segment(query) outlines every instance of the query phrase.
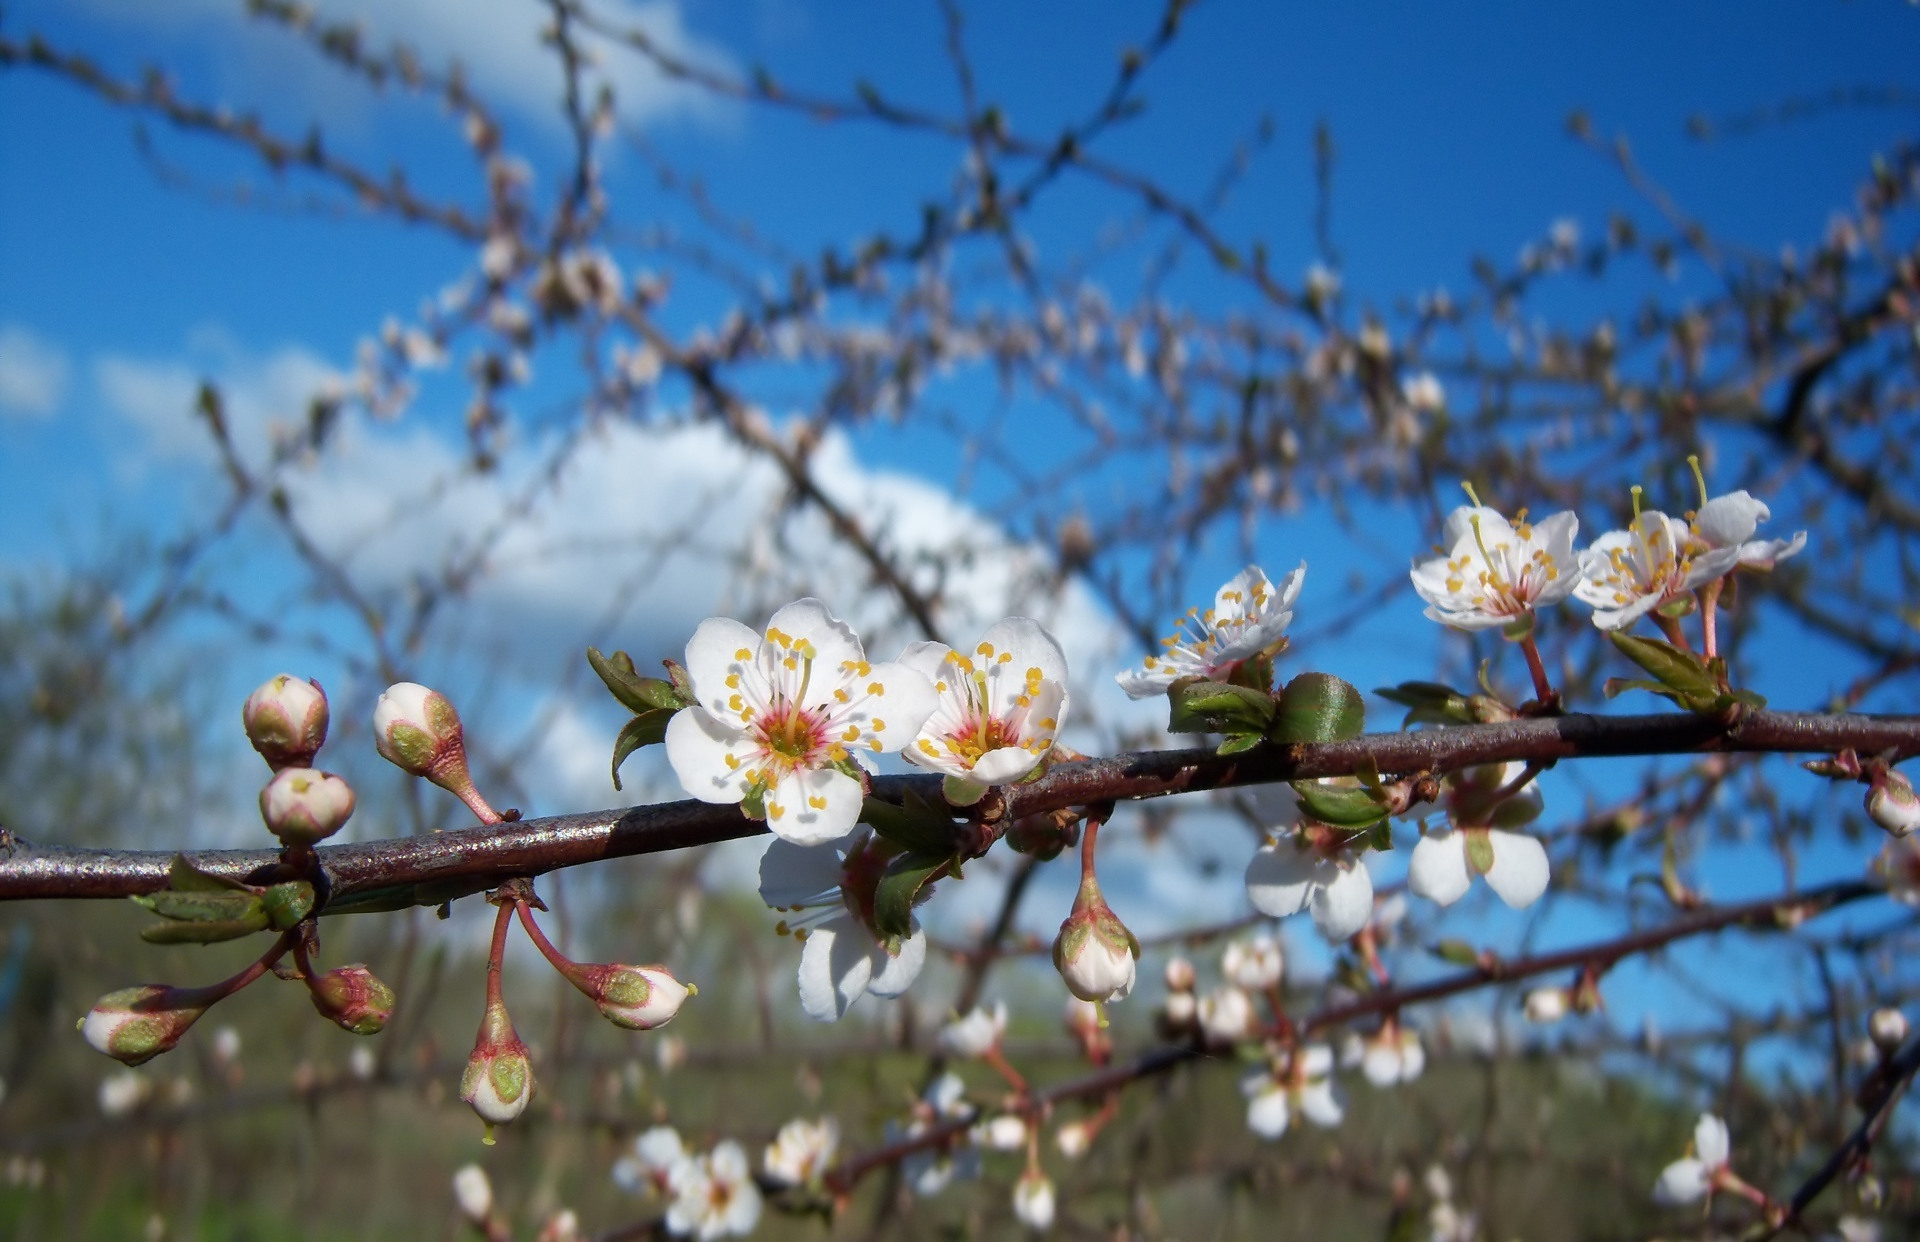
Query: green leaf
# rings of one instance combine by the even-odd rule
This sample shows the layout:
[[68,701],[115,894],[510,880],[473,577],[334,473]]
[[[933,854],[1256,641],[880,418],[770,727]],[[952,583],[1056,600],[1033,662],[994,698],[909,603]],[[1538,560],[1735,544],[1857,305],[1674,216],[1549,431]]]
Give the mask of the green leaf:
[[189,922],[220,922],[234,920],[256,921],[256,929],[267,926],[267,916],[260,897],[248,891],[226,891],[218,892],[196,891],[183,893],[164,890],[156,893],[130,898],[137,904],[166,919]]
[[1299,781],[1291,783],[1299,798],[1303,810],[1314,819],[1336,827],[1355,828],[1363,827],[1383,818],[1388,813],[1376,793],[1363,786],[1328,786],[1315,781]]
[[937,806],[910,789],[899,806],[873,797],[867,797],[863,802],[861,821],[870,824],[880,836],[910,852],[929,856],[950,857],[955,847],[955,823],[951,812],[945,806]]
[[628,721],[617,737],[613,751],[611,767],[614,787],[617,791],[622,788],[619,776],[619,768],[633,752],[645,746],[663,742],[668,724],[676,712],[666,709],[654,708],[643,711]]
[[1274,700],[1270,694],[1252,688],[1188,677],[1176,682],[1169,689],[1170,710],[1169,731],[1179,733],[1265,734],[1274,713]]
[[184,855],[176,855],[169,868],[168,879],[169,888],[176,892],[194,892],[251,891],[243,882],[201,870],[188,861]]
[[610,657],[603,656],[597,649],[589,647],[587,653],[588,662],[618,700],[635,713],[642,714],[652,709],[677,710],[690,704],[692,700],[682,698],[671,683],[658,679],[639,676],[631,659],[624,651],[617,651]]
[[1444,960],[1462,966],[1476,966],[1479,962],[1479,953],[1472,945],[1457,939],[1448,939],[1440,942],[1432,947],[1431,951]]
[[1480,829],[1465,829],[1466,838],[1465,843],[1466,857],[1472,871],[1483,876],[1489,873],[1494,863],[1494,849],[1488,832]]
[[1443,684],[1412,680],[1393,687],[1375,688],[1373,694],[1410,709],[1402,724],[1402,729],[1417,723],[1462,724],[1476,722],[1468,697]]
[[910,934],[912,909],[927,883],[950,866],[951,854],[908,853],[895,858],[877,884],[874,909],[876,930],[880,935],[904,937]]
[[241,938],[265,930],[266,922],[264,914],[259,921],[239,920],[208,922],[166,922],[150,925],[139,932],[143,940],[153,944],[214,943]]
[[1608,632],[1614,646],[1663,685],[1691,698],[1717,696],[1723,688],[1699,655],[1666,642],[1616,631]]
[[1535,613],[1529,611],[1502,627],[1502,636],[1508,640],[1517,642],[1525,640],[1533,634],[1535,629]]
[[1364,703],[1359,691],[1349,683],[1330,674],[1310,672],[1297,675],[1282,692],[1269,734],[1270,738],[1279,744],[1320,743],[1345,741],[1360,736],[1365,726]]
[[310,914],[316,901],[313,885],[303,879],[273,885],[261,896],[262,903],[271,925],[280,930],[291,929]]
[[1234,734],[1227,737],[1217,749],[1216,753],[1223,756],[1241,753],[1252,749],[1265,741],[1264,735],[1256,733],[1250,734]]

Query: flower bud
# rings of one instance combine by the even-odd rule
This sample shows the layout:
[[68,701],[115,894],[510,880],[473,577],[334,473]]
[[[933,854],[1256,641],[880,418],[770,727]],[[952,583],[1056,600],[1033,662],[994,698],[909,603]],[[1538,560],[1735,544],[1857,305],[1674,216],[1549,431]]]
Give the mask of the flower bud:
[[1866,796],[1866,811],[1875,824],[1894,837],[1905,837],[1920,829],[1920,799],[1906,775],[1890,769],[1883,769],[1876,772]]
[[497,1001],[490,1001],[484,1014],[475,1045],[461,1080],[461,1096],[488,1125],[511,1123],[522,1113],[530,1100],[533,1084],[528,1051],[515,1032],[504,1004]]
[[619,1027],[632,1030],[650,1030],[663,1025],[673,1018],[688,997],[697,993],[697,988],[680,982],[663,966],[639,967],[615,964],[575,966],[569,975],[572,982],[595,1003],[602,1015]]
[[1086,1001],[1117,1001],[1127,996],[1133,986],[1139,949],[1136,939],[1105,903],[1096,880],[1090,876],[1084,880],[1068,918],[1062,924],[1053,949],[1054,963],[1071,993]]
[[1537,1024],[1551,1024],[1559,1021],[1567,1015],[1570,1007],[1570,999],[1567,989],[1560,987],[1546,987],[1536,989],[1528,993],[1524,1001],[1524,1013],[1527,1020]]
[[563,1208],[556,1212],[545,1222],[536,1238],[536,1242],[577,1242],[580,1237],[580,1228],[577,1212],[568,1208]]
[[447,779],[457,773],[458,784],[467,785],[463,727],[454,706],[442,695],[418,683],[404,682],[392,685],[378,697],[374,714],[375,745],[380,755],[403,770],[459,792]]
[[141,985],[112,992],[100,998],[78,1026],[86,1041],[95,1049],[127,1065],[135,1067],[176,1046],[180,1038],[206,1010],[194,992],[161,985]]
[[1174,957],[1166,963],[1164,974],[1166,985],[1170,992],[1191,992],[1196,985],[1197,977],[1193,963],[1184,957]]
[[326,739],[330,713],[326,696],[318,683],[281,673],[264,683],[249,696],[243,708],[243,721],[249,741],[276,772],[286,767],[308,767]]
[[1007,1151],[1017,1150],[1025,1144],[1027,1136],[1027,1124],[1024,1118],[1016,1114],[1001,1114],[975,1127],[974,1136],[977,1143],[992,1150]]
[[476,1164],[468,1164],[455,1171],[452,1180],[452,1187],[457,1206],[463,1217],[477,1227],[484,1227],[492,1211],[493,1193],[489,1178],[483,1169]]
[[344,825],[354,810],[355,796],[351,787],[338,776],[308,768],[287,767],[278,772],[260,792],[259,807],[267,826],[286,845],[311,845],[332,835]]
[[1177,1030],[1189,1027],[1196,1021],[1198,1010],[1198,1000],[1192,991],[1177,991],[1169,993],[1163,1009],[1167,1025],[1172,1029]]
[[1236,940],[1228,945],[1223,956],[1223,973],[1228,981],[1243,990],[1261,992],[1278,984],[1284,973],[1284,958],[1279,944],[1272,936],[1261,934],[1245,940]]
[[1016,1217],[1029,1228],[1036,1231],[1044,1231],[1050,1228],[1055,1218],[1055,1193],[1053,1183],[1036,1169],[1030,1169],[1017,1181],[1013,1195],[1013,1207]]
[[1237,987],[1227,986],[1211,993],[1199,1001],[1197,1017],[1202,1031],[1209,1043],[1230,1044],[1249,1038],[1254,1032],[1255,1016],[1251,1000],[1246,993]]
[[312,982],[310,992],[315,1008],[325,1017],[350,1033],[370,1036],[381,1031],[391,1016],[396,1003],[395,994],[364,965],[356,963],[342,966],[318,976]]
[[1083,1156],[1089,1148],[1092,1135],[1091,1129],[1087,1122],[1078,1120],[1061,1125],[1056,1132],[1056,1147],[1065,1158],[1076,1160]]
[[1873,1011],[1869,1019],[1869,1034],[1874,1044],[1883,1054],[1890,1055],[1905,1041],[1908,1033],[1908,1022],[1900,1010],[1889,1007],[1883,1007]]

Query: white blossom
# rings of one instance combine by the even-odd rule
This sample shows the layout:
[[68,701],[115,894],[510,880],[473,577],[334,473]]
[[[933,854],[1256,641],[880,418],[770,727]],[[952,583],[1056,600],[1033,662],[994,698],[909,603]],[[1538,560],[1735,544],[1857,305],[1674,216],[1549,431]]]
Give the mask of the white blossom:
[[1284,957],[1279,943],[1272,935],[1262,933],[1230,942],[1223,953],[1222,972],[1230,984],[1247,991],[1258,992],[1277,985],[1284,974]]
[[1570,1008],[1570,998],[1566,987],[1540,987],[1527,993],[1524,1001],[1523,1009],[1526,1019],[1532,1023],[1544,1025],[1555,1023],[1566,1017]]
[[1790,540],[1754,538],[1759,524],[1771,518],[1768,506],[1743,490],[1706,500],[1694,516],[1691,527],[1698,540],[1711,550],[1737,549],[1736,565],[1769,571],[1780,561],[1803,551],[1807,537],[1806,531],[1797,532]]
[[1418,1032],[1396,1021],[1388,1021],[1372,1036],[1351,1035],[1342,1047],[1341,1064],[1347,1067],[1358,1066],[1371,1085],[1383,1088],[1414,1081],[1423,1073],[1426,1063],[1425,1052]]
[[1013,616],[991,627],[969,655],[935,642],[919,642],[903,651],[898,664],[922,673],[933,685],[938,702],[911,745],[902,752],[906,761],[946,774],[948,799],[962,806],[976,801],[989,787],[1023,780],[1045,759],[1067,714],[1067,663],[1056,640],[1037,621]]
[[1203,1033],[1209,1041],[1217,1043],[1233,1043],[1248,1038],[1252,1033],[1254,1025],[1254,1012],[1252,1002],[1247,993],[1236,987],[1228,986],[1209,993],[1199,1001],[1198,1018]]
[[1218,590],[1213,608],[1204,612],[1190,611],[1183,627],[1162,640],[1163,654],[1146,658],[1143,670],[1119,674],[1116,679],[1128,696],[1137,699],[1165,694],[1175,680],[1195,676],[1224,681],[1246,660],[1278,647],[1293,616],[1291,609],[1304,581],[1304,563],[1275,586],[1258,567],[1249,566]]
[[768,1177],[779,1184],[798,1186],[814,1183],[831,1163],[839,1142],[838,1122],[830,1116],[814,1121],[795,1119],[784,1124],[764,1153],[763,1166]]
[[1342,843],[1337,833],[1301,833],[1292,838],[1269,842],[1255,853],[1246,870],[1245,883],[1248,899],[1255,909],[1272,917],[1285,917],[1308,909],[1318,930],[1330,941],[1341,942],[1363,930],[1372,914],[1374,888],[1361,852]]
[[475,1225],[483,1225],[491,1214],[493,1194],[488,1175],[476,1163],[460,1167],[453,1175],[452,1186],[457,1206],[463,1217]]
[[771,908],[815,912],[793,923],[792,929],[803,944],[799,973],[802,1008],[818,1021],[836,1021],[864,992],[890,998],[906,991],[925,962],[926,944],[915,919],[906,938],[883,938],[872,923],[877,883],[889,860],[884,844],[864,829],[833,843],[805,847],[781,838],[770,842],[760,865],[760,894]]
[[1525,618],[1539,609],[1556,605],[1575,591],[1582,578],[1573,545],[1579,522],[1570,510],[1554,514],[1536,523],[1529,523],[1523,510],[1512,523],[1492,507],[1459,506],[1445,519],[1440,546],[1442,555],[1415,564],[1410,576],[1417,594],[1429,604],[1425,616],[1453,628],[1468,631],[1503,627]]
[[1016,1183],[1013,1194],[1013,1210],[1019,1221],[1033,1231],[1046,1231],[1053,1224],[1056,1212],[1055,1193],[1052,1181],[1036,1170],[1028,1170]]
[[1242,1081],[1242,1093],[1248,1097],[1247,1121],[1250,1129],[1265,1139],[1277,1139],[1284,1134],[1296,1112],[1318,1127],[1329,1128],[1340,1124],[1345,1110],[1331,1077],[1334,1059],[1331,1049],[1325,1045],[1310,1045],[1295,1051],[1287,1070],[1264,1069]]
[[1681,598],[1699,586],[1734,569],[1742,553],[1739,547],[1712,548],[1696,537],[1685,522],[1650,509],[1638,514],[1628,528],[1603,534],[1580,556],[1580,580],[1574,595],[1594,608],[1594,625],[1608,631],[1626,628],[1660,605]]
[[1673,1206],[1691,1203],[1710,1195],[1718,1181],[1729,1173],[1730,1141],[1726,1123],[1713,1114],[1703,1113],[1697,1121],[1690,1155],[1668,1165],[1660,1174],[1653,1191],[1654,1200],[1662,1205]]
[[707,618],[688,641],[686,665],[697,704],[674,714],[664,736],[668,760],[685,790],[695,798],[712,803],[759,802],[769,828],[785,841],[814,846],[846,836],[858,821],[864,795],[863,782],[848,773],[872,754],[897,751],[910,742],[937,705],[933,686],[921,673],[896,664],[868,664],[856,634],[810,597],[785,606],[772,616],[763,635],[729,618]]
[[1005,1031],[1008,1017],[1005,1002],[996,1002],[992,1012],[977,1006],[968,1013],[946,1024],[940,1032],[940,1043],[952,1055],[966,1059],[975,1059],[985,1056],[997,1047]]
[[1424,836],[1415,846],[1409,863],[1408,890],[1446,907],[1467,893],[1473,873],[1482,875],[1501,900],[1514,909],[1527,907],[1544,893],[1550,877],[1546,851],[1539,841],[1529,836],[1487,828],[1448,829]]
[[671,1172],[669,1186],[671,1200],[664,1220],[670,1234],[692,1237],[705,1242],[730,1235],[744,1236],[756,1228],[762,1209],[761,1195],[753,1179],[746,1153],[736,1141],[724,1140],[709,1153],[680,1162]]

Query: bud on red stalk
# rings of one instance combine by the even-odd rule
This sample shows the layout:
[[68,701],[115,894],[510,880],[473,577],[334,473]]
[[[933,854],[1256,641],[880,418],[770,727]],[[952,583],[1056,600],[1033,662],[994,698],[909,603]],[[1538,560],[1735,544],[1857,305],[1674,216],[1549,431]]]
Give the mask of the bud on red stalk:
[[112,992],[99,999],[78,1025],[86,1041],[99,1051],[130,1066],[137,1066],[176,1046],[181,1037],[206,1010],[209,1003],[202,989],[181,989],[160,985],[141,985]]
[[260,686],[248,698],[243,708],[243,721],[251,744],[276,772],[286,767],[308,767],[326,739],[330,713],[326,696],[318,683],[281,673]]
[[481,1023],[475,1045],[461,1080],[461,1096],[488,1125],[509,1124],[521,1115],[531,1098],[533,1082],[528,1051],[515,1032],[504,1003],[495,999],[489,1001]]
[[1061,926],[1053,951],[1055,965],[1071,992],[1082,1000],[1095,1002],[1123,1000],[1133,986],[1139,949],[1136,939],[1105,903],[1096,878],[1086,875],[1070,913]]
[[674,1017],[687,997],[697,993],[697,988],[680,982],[663,966],[639,967],[615,964],[575,964],[566,973],[571,982],[594,1002],[603,1016],[616,1025],[630,1030],[649,1030],[663,1025]]
[[355,796],[350,786],[338,776],[304,767],[289,767],[281,769],[259,794],[260,811],[269,829],[286,845],[311,845],[332,835],[344,825],[354,810]]
[[482,799],[471,778],[465,753],[463,726],[453,705],[441,694],[417,683],[404,682],[391,685],[378,699],[374,715],[375,742],[378,753],[404,771],[425,778],[461,798],[483,822],[498,823],[501,817]]
[[342,966],[315,977],[309,986],[314,1005],[321,1014],[345,1030],[358,1035],[372,1035],[381,1031],[391,1016],[396,1003],[395,994],[364,965],[356,963]]

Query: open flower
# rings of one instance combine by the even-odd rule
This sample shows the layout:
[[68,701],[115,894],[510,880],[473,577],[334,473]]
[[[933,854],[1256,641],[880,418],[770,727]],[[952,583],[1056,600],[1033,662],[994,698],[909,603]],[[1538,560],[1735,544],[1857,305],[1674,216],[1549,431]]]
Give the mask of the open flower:
[[763,636],[729,618],[708,618],[697,628],[687,647],[687,667],[697,704],[673,715],[664,737],[668,759],[685,790],[700,801],[744,804],[750,813],[763,812],[769,828],[783,839],[805,845],[830,842],[851,832],[859,817],[865,790],[857,763],[872,753],[897,751],[909,743],[935,708],[933,685],[920,673],[897,664],[868,664],[857,636],[815,599],[802,599],[775,612]]
[[729,1235],[747,1235],[756,1227],[762,1210],[762,1197],[752,1177],[747,1155],[737,1142],[728,1139],[716,1145],[710,1153],[682,1161],[672,1170],[670,1188],[672,1197],[665,1220],[668,1231],[677,1236],[690,1236],[706,1242]]
[[1242,1090],[1248,1099],[1247,1125],[1259,1136],[1275,1140],[1284,1134],[1296,1112],[1317,1126],[1328,1128],[1338,1125],[1344,1116],[1344,1108],[1331,1078],[1334,1059],[1331,1049],[1323,1044],[1306,1046],[1293,1053],[1285,1070],[1265,1069],[1242,1081]]
[[1197,1018],[1204,1036],[1210,1043],[1231,1044],[1250,1037],[1253,1031],[1255,1018],[1252,1002],[1247,993],[1237,987],[1227,986],[1216,990],[1201,998],[1198,1005]]
[[829,1116],[817,1120],[795,1119],[783,1125],[764,1153],[763,1165],[769,1179],[781,1184],[795,1186],[807,1185],[817,1180],[831,1163],[838,1146],[839,1132],[837,1121]]
[[891,857],[887,843],[863,830],[833,844],[809,847],[778,839],[770,842],[760,866],[760,894],[771,908],[816,913],[781,925],[803,941],[799,980],[803,1010],[817,1021],[835,1021],[865,992],[888,997],[902,994],[917,976],[925,960],[926,944],[914,919],[908,937],[883,938],[875,928],[874,905],[878,883]]
[[1797,532],[1790,540],[1754,538],[1758,524],[1771,518],[1768,506],[1745,491],[1741,490],[1706,500],[1694,517],[1691,530],[1708,549],[1738,549],[1737,566],[1770,571],[1778,561],[1795,555],[1804,548],[1807,537],[1806,531]]
[[951,1054],[966,1059],[976,1059],[987,1055],[998,1046],[1006,1028],[1008,1014],[1005,1001],[996,1003],[992,1011],[977,1006],[968,1013],[946,1024],[940,1032],[940,1043]]
[[612,1170],[613,1181],[624,1191],[635,1195],[649,1189],[664,1194],[669,1190],[673,1170],[691,1157],[677,1131],[667,1125],[656,1125],[641,1133],[634,1141],[631,1152],[615,1161]]
[[1425,1054],[1418,1032],[1389,1017],[1375,1034],[1368,1036],[1352,1035],[1343,1047],[1341,1059],[1342,1066],[1358,1066],[1371,1085],[1383,1088],[1414,1081],[1424,1072]]
[[1680,599],[1697,587],[1733,570],[1742,555],[1739,546],[1714,548],[1695,536],[1687,523],[1653,509],[1638,513],[1628,528],[1604,533],[1580,557],[1581,579],[1573,594],[1595,609],[1594,624],[1602,630],[1624,629],[1660,605]]
[[[915,1194],[924,1197],[937,1194],[956,1178],[964,1179],[979,1175],[981,1165],[979,1153],[971,1147],[950,1145],[915,1151],[901,1161],[902,1174]],[[964,1097],[964,1083],[955,1075],[946,1072],[934,1080],[914,1107],[913,1117],[903,1131],[890,1121],[887,1128],[888,1141],[921,1136],[937,1124],[972,1117],[978,1112]]]
[[1413,893],[1445,906],[1465,895],[1474,874],[1482,875],[1506,904],[1517,909],[1532,904],[1545,891],[1550,875],[1546,850],[1536,838],[1508,830],[1535,820],[1545,805],[1535,782],[1509,792],[1512,784],[1526,771],[1525,763],[1487,764],[1450,775],[1441,802],[1453,827],[1424,836],[1415,846],[1409,865],[1408,886]]
[[945,774],[948,800],[961,806],[976,802],[989,787],[1018,781],[1029,775],[1047,756],[1065,717],[1068,703],[1066,660],[1054,638],[1034,620],[1013,616],[993,625],[968,656],[937,642],[920,642],[908,647],[897,663],[923,674],[934,686],[938,703],[902,756],[910,762]]
[[1554,514],[1537,523],[1529,523],[1523,510],[1513,522],[1489,506],[1456,507],[1444,523],[1441,544],[1445,554],[1416,564],[1410,574],[1415,591],[1429,604],[1425,616],[1453,628],[1468,631],[1504,627],[1542,608],[1561,603],[1580,583],[1580,569],[1572,543],[1578,530],[1578,519],[1570,510]]
[[1284,972],[1284,956],[1279,942],[1271,935],[1260,933],[1250,937],[1229,942],[1223,953],[1222,972],[1228,982],[1239,988],[1250,991],[1262,991],[1279,983]]
[[1657,1203],[1668,1206],[1685,1205],[1711,1195],[1714,1190],[1725,1188],[1737,1183],[1729,1168],[1730,1138],[1725,1122],[1711,1113],[1703,1113],[1696,1123],[1691,1155],[1668,1165],[1661,1173],[1654,1187],[1653,1196]]
[[1248,863],[1245,880],[1249,901],[1258,912],[1281,919],[1308,908],[1321,933],[1336,943],[1360,932],[1372,915],[1373,885],[1359,851],[1348,844],[1354,835],[1302,818],[1298,796],[1289,785],[1261,786],[1255,793],[1256,810],[1273,835]]
[[1273,651],[1281,644],[1293,615],[1291,610],[1304,579],[1304,563],[1275,586],[1258,567],[1249,566],[1218,590],[1214,607],[1203,613],[1191,610],[1183,627],[1162,640],[1164,653],[1146,658],[1143,670],[1118,674],[1116,680],[1129,697],[1140,699],[1165,694],[1176,680],[1195,676],[1225,682],[1248,659]]

